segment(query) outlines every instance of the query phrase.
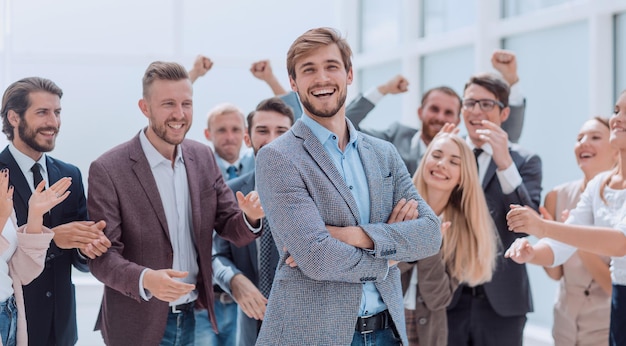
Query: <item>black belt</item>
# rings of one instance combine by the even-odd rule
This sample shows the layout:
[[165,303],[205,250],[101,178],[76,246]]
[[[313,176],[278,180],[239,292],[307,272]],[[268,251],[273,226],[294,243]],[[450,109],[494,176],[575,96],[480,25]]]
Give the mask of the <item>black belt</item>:
[[186,303],[173,306],[170,306],[170,313],[178,314],[179,313],[190,311],[192,311],[194,307],[195,301],[191,301],[191,302]]
[[356,325],[355,330],[363,334],[373,332],[373,331],[386,329],[393,325],[393,322],[388,310],[385,310],[374,315],[365,317],[358,317]]
[[470,295],[477,298],[482,298],[486,296],[483,284],[478,286],[473,287],[467,286],[463,286],[462,289],[462,293]]

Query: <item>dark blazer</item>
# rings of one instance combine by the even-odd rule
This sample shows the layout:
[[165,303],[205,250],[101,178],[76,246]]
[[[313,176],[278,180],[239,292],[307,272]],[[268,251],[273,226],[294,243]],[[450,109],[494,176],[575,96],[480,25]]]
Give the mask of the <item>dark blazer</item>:
[[[214,251],[213,260],[214,282],[218,284],[227,292],[231,294],[230,282],[234,275],[242,273],[245,276],[258,287],[259,274],[257,249],[258,250],[256,241],[252,242],[245,247],[239,247],[229,242],[218,236],[214,236],[214,240],[213,247]],[[250,318],[242,312],[238,314],[239,333],[240,332],[238,345],[254,345],[257,337],[257,320]],[[244,195],[254,190],[255,184],[255,171],[226,182],[234,192],[241,191]],[[278,262],[279,256],[276,247],[272,247],[269,254],[274,270]]]
[[[100,329],[107,345],[158,345],[164,334],[168,312],[168,303],[155,298],[145,301],[140,297],[139,286],[140,273],[146,268],[163,269],[172,267],[173,255],[165,213],[154,177],[137,135],[131,140],[116,147],[104,154],[90,165],[88,207],[93,218],[106,220],[107,224],[105,233],[113,244],[107,253],[89,262],[93,275],[106,285],[96,328]],[[199,270],[196,287],[198,294],[198,303],[208,307],[210,319],[217,330],[213,308],[211,253],[213,231],[243,247],[256,236],[248,229],[232,192],[226,185],[209,146],[190,140],[185,140],[180,144],[187,173],[191,206],[193,237],[198,255]]]
[[[510,194],[503,194],[499,181],[496,175],[496,164],[491,160],[482,184],[489,210],[498,232],[501,244],[501,248],[497,257],[496,269],[490,282],[484,284],[485,293],[494,311],[502,317],[521,316],[533,311],[533,306],[526,266],[517,264],[510,259],[504,258],[503,251],[508,248],[516,238],[525,237],[526,234],[512,232],[508,230],[506,215],[510,208],[510,204],[528,205],[537,211],[540,204],[542,173],[542,167],[540,158],[516,144],[511,144],[508,150],[523,180],[522,184]],[[454,309],[460,296],[460,289],[458,289],[448,309]]]
[[[368,129],[360,128],[360,124],[374,107],[373,103],[361,96],[350,104],[352,110],[350,113],[346,108],[346,115],[357,129],[372,136],[391,142],[397,149],[407,167],[410,174],[414,174],[421,159],[424,153],[420,152],[419,147],[411,148],[411,140],[418,131],[418,129],[396,122],[391,124],[386,130]],[[525,111],[525,100],[521,106],[511,106],[510,117],[502,124],[502,128],[507,132],[510,142],[517,143],[521,135],[524,121]]]
[[[61,249],[52,241],[46,255],[45,267],[40,276],[27,285],[23,287],[29,339],[29,345],[49,345],[48,337],[53,327],[56,338],[55,345],[74,345],[77,340],[75,289],[71,279],[71,271],[72,263],[79,271],[88,272],[86,260],[80,258],[77,249]],[[46,155],[46,162],[50,186],[63,177],[72,177],[72,183],[69,189],[71,192],[67,199],[51,210],[49,224],[44,225],[50,228],[74,221],[82,221],[88,219],[85,194],[80,171],[77,167]],[[0,154],[0,168],[9,168],[10,179],[9,183],[14,186],[14,208],[16,213],[18,227],[27,222],[28,208],[28,201],[32,193],[25,177],[22,173],[14,158],[7,147]]]

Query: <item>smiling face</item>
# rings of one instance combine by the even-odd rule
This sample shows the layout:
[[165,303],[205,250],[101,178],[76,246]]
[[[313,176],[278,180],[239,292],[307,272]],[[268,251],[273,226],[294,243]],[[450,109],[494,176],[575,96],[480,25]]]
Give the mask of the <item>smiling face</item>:
[[30,105],[26,110],[22,118],[15,111],[9,111],[9,121],[13,127],[14,138],[13,143],[17,149],[37,161],[43,152],[49,152],[53,150],[55,146],[55,141],[61,124],[60,117],[61,109],[59,96],[55,94],[43,91],[39,91],[28,94]]
[[577,141],[575,145],[574,151],[578,165],[585,174],[590,177],[594,176],[599,172],[608,170],[615,165],[617,151],[611,145],[609,140],[610,132],[608,127],[596,119],[591,119],[584,123],[577,137]]
[[344,106],[347,94],[347,86],[352,83],[353,76],[351,67],[347,72],[343,62],[340,50],[336,44],[330,44],[315,49],[298,59],[295,63],[295,77],[290,77],[290,83],[293,91],[297,92],[304,108],[309,115],[316,117],[327,118],[335,116]]
[[619,150],[626,150],[626,92],[622,92],[614,108],[614,112],[609,121],[611,130],[610,141],[611,145]]
[[422,164],[424,164],[423,179],[429,191],[438,190],[443,192],[450,193],[461,183],[461,167],[463,160],[460,147],[449,138],[445,137],[436,137],[430,145],[430,150],[427,155]]
[[252,147],[255,154],[264,146],[277,138],[286,132],[291,128],[291,119],[285,115],[282,114],[275,111],[268,111],[263,110],[259,111],[256,111],[252,119],[251,126],[249,130],[250,135],[245,137],[246,143],[248,146]]
[[167,80],[157,80],[153,81],[145,97],[139,101],[139,107],[144,114],[149,120],[149,125],[146,132],[146,136],[155,148],[165,157],[171,159],[175,151],[175,146],[181,143],[184,139],[191,126],[193,117],[192,90],[190,79],[182,79],[177,81]]
[[[463,108],[462,112],[465,126],[468,132],[468,135],[474,144],[479,147],[485,142],[480,138],[480,134],[475,131],[483,128],[482,121],[487,120],[496,124],[499,125],[507,119],[510,111],[509,106],[503,109],[496,105],[494,108],[489,111],[483,111],[478,103],[470,109]],[[486,88],[476,84],[471,84],[464,90],[464,99],[485,100],[489,100],[498,101],[495,95]]]
[[424,101],[423,105],[418,108],[418,117],[422,123],[422,138],[427,146],[431,142],[434,137],[446,123],[452,123],[456,125],[460,124],[459,110],[460,112],[460,105],[458,97],[450,95],[438,90],[432,90]]

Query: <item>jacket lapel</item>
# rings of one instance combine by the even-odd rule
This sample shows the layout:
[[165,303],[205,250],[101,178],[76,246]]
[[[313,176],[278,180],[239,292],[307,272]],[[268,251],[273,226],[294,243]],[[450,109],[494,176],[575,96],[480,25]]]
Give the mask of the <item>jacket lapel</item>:
[[358,224],[360,217],[356,202],[344,180],[330,157],[323,146],[307,126],[300,121],[298,121],[292,128],[295,135],[304,140],[303,145],[304,148],[311,157],[318,165],[334,186],[345,201]]
[[169,240],[169,232],[163,206],[154,177],[146,157],[141,146],[139,135],[134,138],[134,141],[132,147],[131,145],[129,159],[135,162],[132,166],[132,169],[136,176],[137,180],[142,187],[153,209],[157,213],[157,218],[161,225],[163,230],[168,238]]
[[[52,158],[46,155],[46,163],[48,178],[48,186],[52,185],[62,178],[61,173],[57,166]],[[61,223],[60,217],[63,203],[61,203],[50,210],[50,221],[51,225],[57,225]]]
[[194,152],[188,147],[184,146],[185,142],[183,141],[179,147],[181,148],[189,187],[189,194],[191,202],[192,220],[193,233],[199,232],[201,229],[201,219],[202,211],[200,207],[201,188],[200,183],[201,182],[200,175],[202,173],[197,159]]
[[13,197],[14,208],[16,212],[18,226],[25,224],[27,220],[28,201],[32,193],[26,179],[9,150],[7,146],[0,154],[0,163],[9,169],[9,183],[14,186],[14,199]]
[[386,177],[391,176],[391,171],[385,172],[382,171],[383,165],[378,164],[378,159],[370,143],[364,140],[362,136],[360,136],[357,142],[357,146],[365,172],[367,180],[370,199],[370,222],[379,222],[384,219],[381,206],[384,206],[383,196],[388,196],[383,190],[382,185],[383,179]]

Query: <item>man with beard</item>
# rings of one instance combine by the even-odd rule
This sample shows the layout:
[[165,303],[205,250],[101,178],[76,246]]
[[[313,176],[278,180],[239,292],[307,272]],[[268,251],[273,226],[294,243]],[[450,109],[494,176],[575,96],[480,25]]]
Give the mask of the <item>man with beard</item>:
[[[415,172],[426,148],[445,123],[452,123],[458,126],[460,122],[461,106],[461,98],[451,87],[441,86],[426,91],[421,100],[421,104],[417,111],[418,117],[422,126],[421,131],[397,122],[391,124],[389,128],[384,130],[360,128],[359,125],[367,113],[351,113],[349,118],[358,129],[373,136],[391,142],[397,148],[411,175]],[[491,64],[511,86],[511,94],[509,102],[511,110],[508,120],[503,123],[502,127],[508,134],[510,141],[515,143],[519,140],[522,130],[525,111],[525,101],[518,89],[517,61],[514,53],[506,50],[496,50],[492,55]],[[378,91],[380,89],[374,89],[366,95],[365,100],[379,100],[384,94]],[[375,107],[372,102],[371,107]]]
[[256,184],[280,257],[257,345],[347,345],[373,341],[377,345],[394,345],[407,344],[401,293],[400,272],[396,265],[398,261],[413,261],[433,255],[439,251],[441,240],[439,219],[416,191],[406,168],[394,147],[389,143],[358,132],[345,116],[346,87],[352,82],[351,49],[333,28],[319,28],[308,31],[295,40],[287,53],[287,64],[292,90],[297,91],[305,112],[289,131],[258,151],[256,165]]
[[[242,346],[255,344],[259,328],[262,320],[278,260],[278,253],[269,228],[265,226],[261,238],[245,247],[238,247],[217,236],[214,237],[214,252],[213,259],[214,281],[222,287],[227,293],[232,295],[240,308],[240,312],[237,317],[239,334],[238,345]],[[261,101],[254,110],[247,117],[247,124],[248,132],[244,139],[247,145],[253,148],[255,155],[260,148],[271,142],[289,130],[295,121],[292,109],[279,98],[274,97]],[[255,172],[253,171],[227,182],[232,191],[240,191],[245,194],[255,190]]]
[[51,80],[31,76],[11,84],[4,93],[1,110],[3,129],[10,143],[0,154],[0,169],[8,168],[10,183],[15,189],[13,202],[19,226],[27,222],[29,198],[40,181],[45,179],[47,188],[63,177],[71,177],[70,196],[44,216],[44,225],[52,229],[54,236],[46,255],[44,271],[38,277],[23,288],[28,333],[29,345],[74,345],[77,341],[77,332],[74,287],[71,280],[71,268],[73,264],[79,271],[88,272],[87,257],[93,258],[107,251],[110,243],[101,230],[106,226],[103,221],[95,223],[88,220],[87,208],[81,173],[77,167],[44,154],[54,149],[60,123],[62,90]]
[[261,219],[264,215],[256,193],[234,195],[225,183],[212,152],[206,145],[185,138],[193,119],[192,86],[187,72],[179,63],[157,62],[150,63],[143,77],[143,98],[139,100],[139,108],[148,120],[148,126],[130,140],[108,151],[91,164],[89,174],[88,208],[91,215],[107,221],[106,233],[112,244],[110,251],[89,263],[93,275],[105,284],[104,297],[95,328],[101,330],[106,345],[194,345],[194,307],[196,300],[208,309],[213,328],[217,331],[213,306],[211,255],[213,229],[222,237],[242,246],[253,240],[262,226]]

